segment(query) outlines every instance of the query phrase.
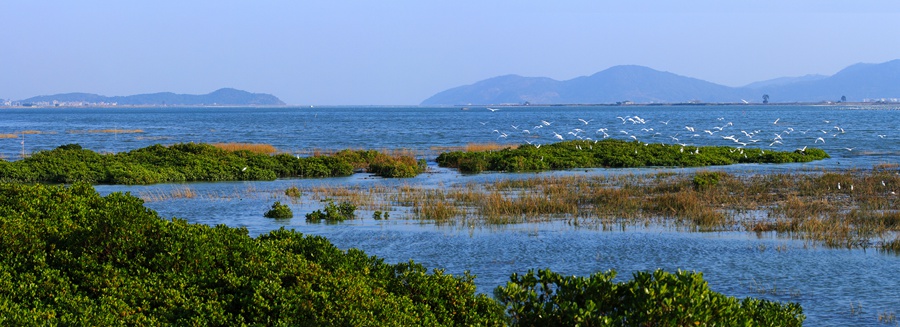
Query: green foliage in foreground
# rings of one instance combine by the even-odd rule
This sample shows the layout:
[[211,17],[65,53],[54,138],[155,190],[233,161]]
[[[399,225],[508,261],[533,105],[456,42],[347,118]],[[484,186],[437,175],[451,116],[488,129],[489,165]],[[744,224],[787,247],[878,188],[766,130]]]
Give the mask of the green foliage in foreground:
[[55,325],[109,326],[114,325],[182,325],[383,326],[538,325],[544,326],[601,325],[691,325],[698,321],[703,325],[798,325],[803,318],[799,305],[747,299],[740,302],[709,290],[699,274],[638,273],[632,282],[612,284],[613,273],[595,275],[588,278],[565,278],[548,271],[512,276],[512,282],[494,291],[501,302],[476,293],[472,275],[451,276],[438,269],[430,271],[415,262],[389,264],[353,248],[342,252],[325,239],[282,229],[252,239],[244,228],[190,224],[180,219],[164,220],[135,197],[117,192],[102,198],[88,183],[77,183],[69,187],[49,185],[0,184],[0,326]]
[[576,140],[543,145],[539,147],[527,144],[514,149],[506,149],[498,151],[488,151],[466,152],[462,151],[446,152],[439,155],[436,160],[440,167],[458,168],[462,173],[478,173],[484,171],[503,171],[514,172],[569,169],[576,168],[626,168],[655,166],[670,167],[692,167],[746,163],[781,163],[804,162],[824,159],[829,157],[823,150],[814,148],[791,152],[765,150],[756,148],[741,149],[723,146],[686,146],[666,144],[648,144],[637,141],[607,139],[599,141],[590,141]]
[[80,183],[70,187],[34,185],[0,185],[0,326],[57,325],[106,326],[129,325],[174,325],[391,326],[504,325],[506,319],[500,306],[486,295],[476,295],[471,275],[456,277],[412,263],[389,264],[355,249],[341,251],[325,239],[281,229],[255,238],[248,237],[246,229],[192,224],[177,219],[165,220],[143,206],[139,198],[116,193],[102,198],[89,185]]
[[411,157],[389,156],[373,150],[343,150],[329,156],[295,157],[289,154],[270,155],[254,153],[246,150],[236,151],[226,151],[207,144],[183,143],[170,146],[155,145],[117,154],[101,154],[81,148],[78,144],[65,145],[49,151],[39,151],[27,158],[15,162],[0,161],[0,181],[32,183],[71,183],[80,181],[96,184],[147,184],[173,182],[253,180],[270,180],[287,177],[330,177],[351,175],[355,168],[361,168],[383,177],[413,177],[424,171],[424,166]]
[[495,289],[495,295],[507,308],[513,324],[527,326],[755,326],[801,326],[805,317],[799,304],[793,303],[786,304],[750,298],[740,300],[711,291],[700,273],[683,272],[671,273],[660,270],[653,272],[637,272],[630,281],[618,283],[611,281],[616,275],[615,271],[594,274],[588,277],[566,277],[548,270],[540,270],[536,274],[533,270],[522,276],[514,274],[506,286]]

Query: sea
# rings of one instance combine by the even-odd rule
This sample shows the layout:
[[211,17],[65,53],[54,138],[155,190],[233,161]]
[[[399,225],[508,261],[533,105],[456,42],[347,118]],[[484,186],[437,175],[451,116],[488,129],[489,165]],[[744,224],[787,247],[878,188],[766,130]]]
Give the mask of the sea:
[[[609,230],[557,221],[503,225],[436,224],[409,218],[399,206],[388,220],[372,220],[371,215],[337,224],[308,224],[302,216],[322,206],[315,201],[289,202],[296,218],[277,220],[261,217],[274,200],[284,199],[283,192],[288,187],[344,186],[349,187],[403,186],[442,187],[495,180],[544,176],[632,174],[716,170],[748,174],[870,169],[877,166],[895,169],[900,162],[900,105],[794,105],[508,106],[473,106],[429,107],[415,106],[68,108],[0,108],[0,159],[11,160],[67,144],[78,144],[87,149],[105,153],[128,151],[156,144],[195,143],[256,143],[272,145],[280,151],[303,156],[343,149],[403,150],[428,161],[428,172],[409,179],[385,179],[361,173],[345,177],[317,179],[280,179],[275,181],[165,184],[135,186],[97,185],[99,193],[126,192],[147,198],[145,205],[167,218],[175,217],[198,223],[246,228],[253,237],[283,227],[306,234],[324,236],[340,248],[357,248],[391,262],[412,261],[453,274],[472,273],[479,292],[488,294],[508,281],[511,273],[548,268],[565,274],[584,276],[608,270],[617,270],[620,279],[630,279],[632,272],[658,269],[700,271],[712,289],[730,296],[753,297],[801,303],[808,326],[874,326],[899,325],[896,315],[900,310],[900,255],[870,249],[835,249],[811,242],[767,233],[727,232],[691,232],[657,226],[630,226]],[[471,144],[540,145],[566,140],[600,140],[605,138],[695,146],[719,145],[787,151],[821,148],[832,158],[808,163],[782,164],[749,164],[698,168],[582,169],[534,173],[493,172],[469,175],[435,165],[436,154]],[[166,198],[160,195],[187,188],[199,195],[192,198]]]

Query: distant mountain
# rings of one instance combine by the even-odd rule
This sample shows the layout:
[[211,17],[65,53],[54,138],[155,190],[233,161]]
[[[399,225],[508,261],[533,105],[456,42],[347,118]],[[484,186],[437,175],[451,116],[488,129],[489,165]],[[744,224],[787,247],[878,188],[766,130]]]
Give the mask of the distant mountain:
[[261,93],[252,93],[231,88],[222,88],[211,93],[202,95],[177,94],[169,92],[123,96],[115,96],[109,97],[95,94],[83,93],[71,93],[33,97],[18,101],[22,103],[60,103],[114,103],[121,105],[151,106],[156,105],[186,105],[190,106],[207,105],[258,105],[262,106],[285,105],[280,99],[273,95]]
[[824,79],[830,76],[815,74],[809,74],[804,76],[796,77],[784,77],[768,80],[756,82],[743,86],[746,88],[757,89],[775,86],[781,86],[795,83],[799,82],[803,82],[814,81]]
[[770,101],[778,102],[791,101],[820,101],[824,100],[837,101],[844,95],[850,101],[862,101],[866,99],[900,98],[900,59],[878,64],[856,64],[848,67],[827,78],[813,81],[800,82],[779,86],[765,87],[758,90],[770,94]]
[[843,95],[850,101],[862,101],[866,99],[900,98],[900,59],[880,64],[855,64],[831,76],[813,75],[781,78],[753,83],[743,87],[730,87],[641,66],[615,66],[592,75],[561,81],[543,77],[524,77],[516,75],[509,75],[492,78],[469,85],[452,88],[438,93],[423,101],[421,105],[515,104],[529,103],[536,104],[604,104],[630,101],[636,103],[684,103],[697,101],[711,103],[740,103],[744,101],[759,102],[764,94],[768,94],[771,102],[808,102],[839,101]]

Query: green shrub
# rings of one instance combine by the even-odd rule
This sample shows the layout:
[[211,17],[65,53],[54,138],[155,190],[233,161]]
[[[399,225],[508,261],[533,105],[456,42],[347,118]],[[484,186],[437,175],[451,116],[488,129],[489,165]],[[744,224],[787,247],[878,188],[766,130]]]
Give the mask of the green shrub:
[[302,196],[302,191],[301,193],[300,189],[295,186],[293,186],[285,190],[285,195],[291,197],[297,198]]
[[311,212],[306,215],[306,221],[317,222],[324,219],[328,222],[340,222],[349,219],[355,218],[355,214],[356,206],[348,202],[342,202],[336,206],[332,200],[328,200],[328,204],[324,208],[325,212],[318,210]]
[[272,204],[271,209],[264,214],[264,217],[271,218],[292,218],[293,214],[290,208],[286,205],[277,201]]
[[511,281],[495,290],[495,297],[506,307],[514,325],[531,326],[682,326],[708,325],[729,326],[801,326],[804,318],[801,307],[795,303],[782,304],[749,298],[740,300],[711,291],[700,273],[684,272],[669,273],[661,270],[635,273],[631,281],[616,283],[612,281],[616,275],[615,271],[594,274],[588,277],[566,277],[548,270],[530,270],[526,275],[511,275]]
[[806,162],[828,158],[827,153],[820,149],[808,149],[803,152],[786,152],[766,151],[759,149],[742,149],[720,146],[708,146],[700,147],[663,144],[647,144],[636,141],[630,142],[619,140],[607,139],[598,141],[575,140],[543,145],[539,148],[533,145],[523,145],[515,149],[506,149],[498,151],[487,151],[467,152],[457,151],[441,153],[436,160],[440,167],[458,168],[462,173],[478,173],[484,171],[505,171],[512,172],[582,168],[621,168],[654,166],[677,167],[690,167],[733,164],[738,163],[771,163]]
[[0,184],[0,272],[0,326],[60,325],[112,326],[129,325],[415,326],[505,325],[507,321],[499,304],[483,294],[476,294],[471,275],[456,277],[412,262],[392,264],[354,249],[343,251],[321,237],[304,235],[284,228],[252,239],[245,228],[191,224],[179,219],[162,219],[153,211],[144,207],[141,200],[127,194],[115,193],[102,197],[88,184],[77,183],[69,187],[41,185]]
[[413,177],[424,171],[424,166],[420,167],[412,157],[392,157],[373,151],[357,151],[345,150],[334,156],[296,157],[285,154],[271,155],[255,153],[247,150],[227,151],[208,144],[183,143],[169,146],[156,145],[117,154],[99,154],[82,148],[76,144],[64,145],[49,151],[39,151],[27,158],[13,162],[3,162],[0,172],[0,181],[32,183],[62,183],[85,182],[96,184],[145,184],[193,181],[271,180],[286,177],[330,177],[352,175],[354,167],[347,158],[363,161],[354,163],[368,167],[377,175],[385,177]]

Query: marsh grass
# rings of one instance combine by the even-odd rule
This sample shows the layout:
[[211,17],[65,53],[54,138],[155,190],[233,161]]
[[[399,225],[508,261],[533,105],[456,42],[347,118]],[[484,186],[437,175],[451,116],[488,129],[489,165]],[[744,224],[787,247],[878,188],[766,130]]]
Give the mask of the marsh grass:
[[0,139],[8,139],[17,138],[21,135],[17,134],[0,134]]
[[211,145],[217,148],[224,150],[233,152],[238,151],[249,151],[253,153],[262,154],[274,154],[278,152],[276,148],[269,144],[247,143],[211,143]]
[[[718,173],[718,182],[697,189],[692,173],[671,173],[640,175],[631,174],[608,176],[538,176],[521,179],[503,179],[486,182],[431,186],[405,184],[393,186],[352,187],[320,186],[297,189],[303,196],[318,201],[333,199],[349,202],[365,210],[408,213],[408,218],[443,224],[494,226],[519,223],[564,220],[570,225],[587,226],[607,230],[655,224],[694,231],[743,231],[775,234],[840,248],[863,248],[872,247],[891,252],[900,252],[900,212],[897,192],[900,182],[897,171],[873,170],[854,170],[838,172],[814,172],[790,174],[736,174]],[[842,185],[854,185],[853,190]]]
[[166,191],[160,190],[142,192],[137,196],[146,202],[157,202],[178,199],[190,199],[198,197],[198,193],[187,186],[180,187],[176,187]]
[[879,313],[878,318],[879,323],[886,324],[892,324],[897,325],[898,322],[896,313],[892,311],[888,311],[890,312],[885,312]]

